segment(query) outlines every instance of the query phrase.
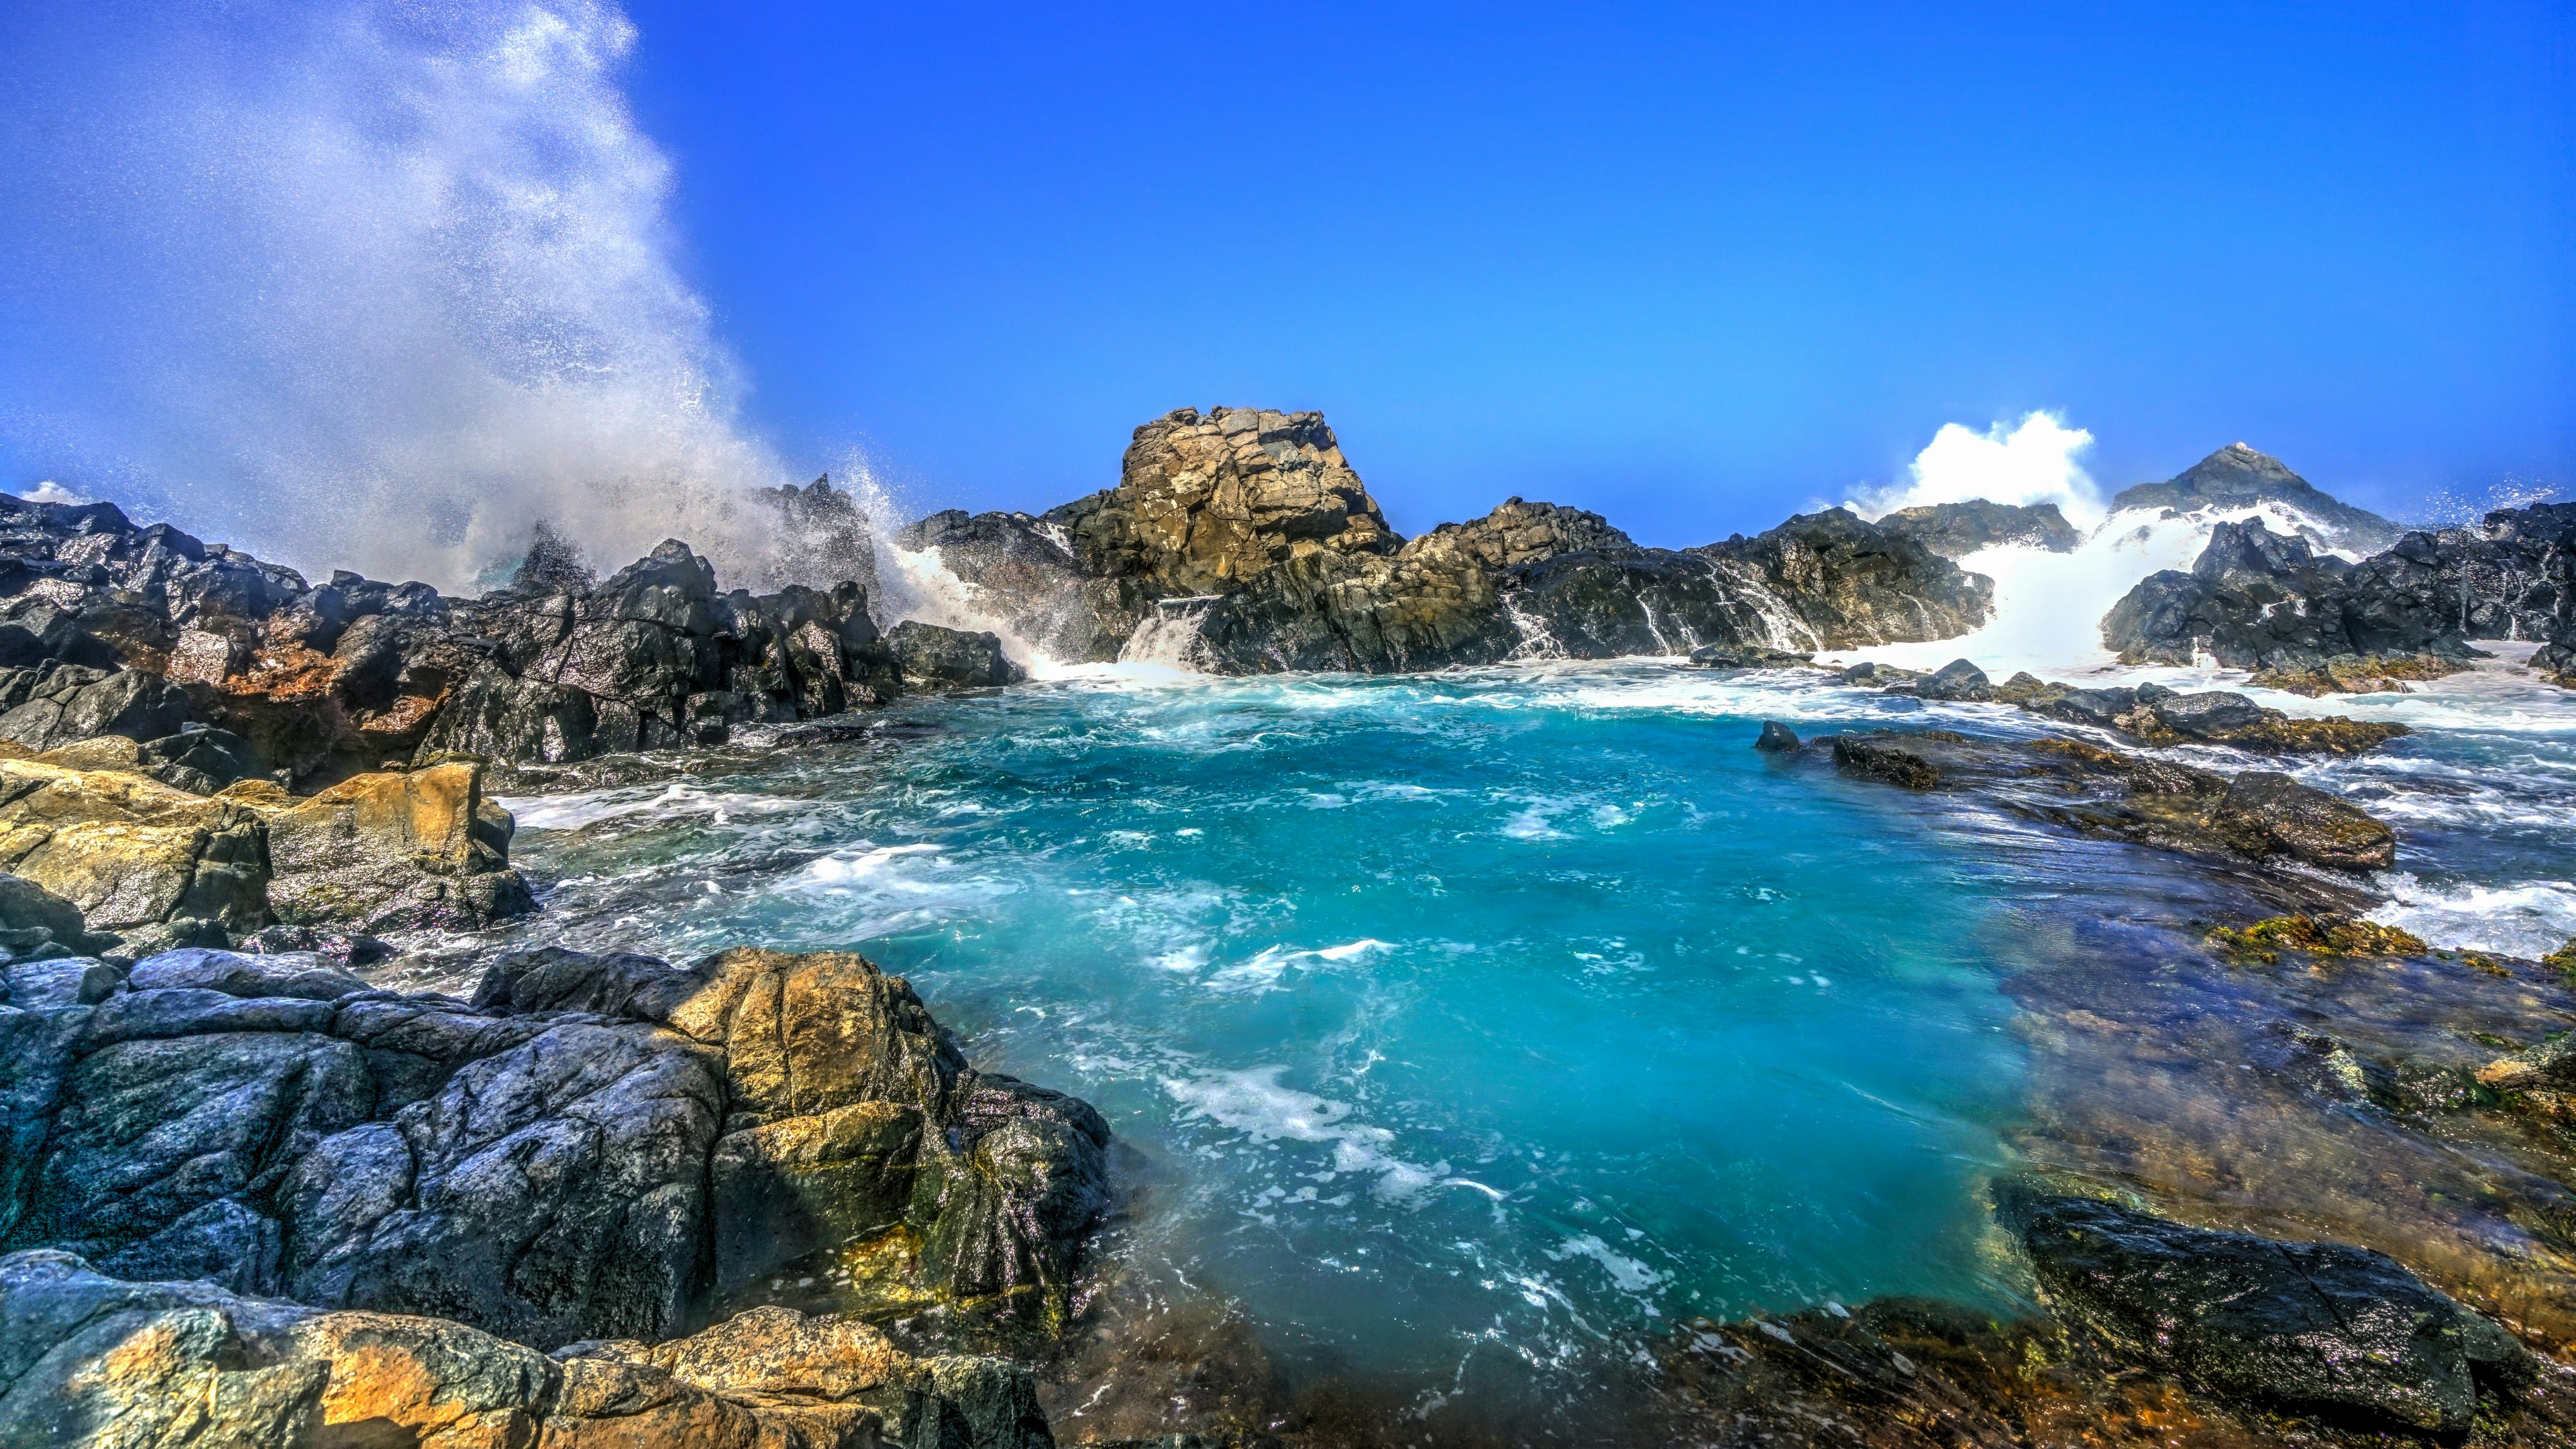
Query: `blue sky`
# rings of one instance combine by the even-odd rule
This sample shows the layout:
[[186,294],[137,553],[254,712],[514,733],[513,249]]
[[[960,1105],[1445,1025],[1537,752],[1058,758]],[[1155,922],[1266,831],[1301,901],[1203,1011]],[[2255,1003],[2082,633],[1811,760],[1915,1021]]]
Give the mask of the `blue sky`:
[[[1518,494],[1599,508],[1649,542],[1696,543],[1898,475],[1943,422],[1985,425],[2044,407],[2096,435],[2090,471],[2111,487],[2170,474],[2221,443],[2250,440],[2340,495],[2405,516],[2435,488],[2478,494],[2505,477],[2576,482],[2576,108],[2569,87],[2576,22],[2565,5],[1242,6],[702,5],[632,4],[639,41],[616,72],[640,129],[672,164],[662,244],[747,381],[740,424],[796,471],[825,467],[857,441],[922,502],[1037,509],[1110,483],[1130,427],[1176,405],[1320,407],[1398,526],[1411,532]],[[116,355],[77,335],[134,251],[61,245],[0,300],[0,384],[37,388],[43,404],[0,415],[0,461],[15,473],[117,470]],[[52,80],[0,103],[0,163],[39,163],[81,140],[83,95],[114,93],[120,71],[173,64],[188,35],[144,43],[87,7],[36,0],[0,37]],[[263,26],[290,27],[296,6],[233,6],[227,64],[261,65]],[[23,189],[13,210],[75,238],[91,211]]]

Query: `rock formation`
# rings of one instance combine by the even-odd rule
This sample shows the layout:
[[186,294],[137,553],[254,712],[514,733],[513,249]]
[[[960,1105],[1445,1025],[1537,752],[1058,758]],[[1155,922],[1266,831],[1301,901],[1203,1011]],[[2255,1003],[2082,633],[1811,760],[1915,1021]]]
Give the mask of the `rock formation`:
[[2488,514],[2482,528],[2408,533],[2386,551],[2356,564],[2313,552],[2305,540],[2272,534],[2259,520],[2219,526],[2189,574],[2166,570],[2141,581],[2103,620],[2103,640],[2129,663],[2191,663],[2195,657],[2331,685],[2336,671],[2362,681],[2464,665],[2472,638],[2556,639],[2576,634],[2576,506],[2544,504]]
[[1761,535],[1680,551],[1642,548],[1596,514],[1513,497],[1486,516],[1401,541],[1388,526],[1320,415],[1220,408],[1206,415],[1185,408],[1137,429],[1117,486],[1043,516],[937,514],[903,532],[904,547],[933,548],[983,605],[1018,633],[1072,660],[1112,660],[1160,606],[1171,622],[1196,624],[1191,658],[1222,673],[1304,670],[1414,671],[1516,658],[1678,654],[1713,645],[1814,649],[1943,637],[1976,627],[1990,612],[1990,587],[1908,537],[1837,510],[1795,519]]
[[[695,1445],[848,1444],[859,1423],[950,1425],[919,1444],[1048,1443],[1026,1373],[979,1359],[913,1361],[855,1322],[766,1307],[673,1343],[791,1265],[829,1265],[855,1304],[948,1307],[1045,1329],[1062,1322],[1083,1237],[1106,1205],[1105,1125],[1079,1100],[970,1067],[904,982],[854,955],[727,951],[692,966],[547,948],[497,961],[471,1003],[377,990],[308,956],[179,950],[119,968],[61,960],[14,969],[0,1014],[0,1246],[0,1337],[0,1425],[90,1425],[167,1413],[270,1415],[284,1444],[320,1425],[389,1417],[436,1442]],[[809,1440],[755,1433],[770,1418],[821,1426]],[[197,1386],[181,1404],[158,1387]]]
[[2277,459],[2239,442],[2215,451],[2172,480],[2129,487],[2113,497],[2112,509],[2168,508],[2180,512],[2244,507],[2267,502],[2282,504],[2335,531],[2331,536],[2301,532],[2314,544],[2367,553],[2389,548],[2402,531],[2388,520],[2323,494]]
[[[851,577],[826,590],[791,584],[770,595],[718,590],[712,567],[677,540],[599,582],[563,540],[542,530],[510,586],[476,599],[448,600],[421,583],[390,585],[338,572],[323,584],[162,525],[137,528],[109,503],[73,506],[0,498],[0,739],[40,752],[112,735],[144,746],[146,772],[201,794],[256,774],[311,789],[384,765],[465,753],[503,761],[571,762],[602,754],[721,741],[737,725],[807,719],[890,698],[902,689],[902,665],[870,619],[866,586]],[[818,567],[837,559],[863,576],[864,522],[847,496],[820,482],[781,502]],[[939,640],[930,625],[912,625],[917,650],[959,658],[993,646]],[[1003,669],[988,659],[972,672],[995,678]]]
[[1875,520],[1880,528],[1908,536],[1942,557],[1956,560],[1981,549],[2002,545],[2027,545],[2061,553],[2072,550],[2082,539],[2055,504],[2009,505],[1980,500],[1919,506],[1896,510]]
[[127,1282],[103,1275],[74,1254],[34,1249],[0,1257],[0,1442],[82,1449],[137,1445],[257,1446],[262,1449],[391,1444],[433,1449],[862,1449],[881,1444],[934,1449],[1047,1449],[1052,1443],[1027,1370],[987,1357],[914,1358],[855,1320],[813,1319],[784,1309],[758,1309],[686,1339],[655,1345],[626,1341],[570,1345],[554,1356],[448,1320],[411,1315],[326,1310],[239,1294],[205,1282]]
[[1808,748],[1825,747],[1842,773],[1920,790],[1970,789],[2018,813],[2070,828],[2219,860],[2283,859],[2340,870],[2384,869],[2394,862],[2395,836],[2385,824],[2335,797],[2272,771],[2250,771],[2231,776],[2166,760],[2124,754],[2070,740],[2006,741],[1929,730],[1840,734],[1809,741]]

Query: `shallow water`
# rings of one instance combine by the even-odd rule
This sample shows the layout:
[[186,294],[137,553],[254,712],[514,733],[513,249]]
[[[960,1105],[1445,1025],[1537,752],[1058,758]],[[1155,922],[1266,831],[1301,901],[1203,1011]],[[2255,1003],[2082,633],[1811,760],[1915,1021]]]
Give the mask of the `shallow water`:
[[[978,1063],[1088,1096],[1137,1155],[1123,1171],[1146,1191],[1119,1251],[1189,1290],[1240,1303],[1291,1375],[1364,1370],[1428,1393],[1513,1363],[1581,1372],[1633,1357],[1679,1319],[1920,1292],[2007,1308],[2025,1285],[1987,1226],[1985,1180],[2017,1163],[2039,1112],[2022,982],[2059,982],[2102,948],[2101,920],[2173,937],[2179,915],[2228,903],[2181,862],[1771,760],[1748,747],[1766,717],[1812,732],[1878,720],[2027,734],[2038,723],[2000,706],[1928,707],[1793,674],[1729,675],[1623,660],[1382,679],[1076,678],[890,710],[876,736],[657,785],[516,800],[519,858],[548,882],[534,937],[690,956],[731,944],[857,949],[910,978]],[[2576,739],[2524,696],[2544,727],[2433,728],[2375,758],[2307,770],[2399,823],[2411,892],[2518,889],[2566,867]],[[2510,928],[2537,938],[2554,905]]]

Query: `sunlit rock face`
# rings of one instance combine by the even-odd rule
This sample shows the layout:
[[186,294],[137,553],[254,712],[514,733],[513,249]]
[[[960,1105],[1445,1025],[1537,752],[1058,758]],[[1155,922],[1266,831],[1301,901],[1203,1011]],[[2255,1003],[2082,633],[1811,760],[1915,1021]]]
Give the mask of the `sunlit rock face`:
[[472,1002],[378,991],[305,955],[182,951],[149,958],[101,990],[83,989],[13,1036],[10,1112],[44,1128],[8,1178],[5,1246],[59,1248],[126,1279],[201,1278],[310,1305],[439,1316],[525,1343],[672,1336],[722,1307],[731,1291],[777,1271],[829,1272],[872,1303],[977,1305],[1038,1324],[1060,1319],[1083,1235],[1105,1206],[1105,1126],[1085,1102],[970,1067],[905,982],[855,955],[730,951],[685,968],[646,957],[543,950],[502,958]]

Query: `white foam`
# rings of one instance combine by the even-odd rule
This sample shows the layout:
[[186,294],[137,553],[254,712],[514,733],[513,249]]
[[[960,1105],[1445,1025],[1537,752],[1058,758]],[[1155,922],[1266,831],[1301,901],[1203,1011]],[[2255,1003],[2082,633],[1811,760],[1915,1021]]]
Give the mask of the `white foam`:
[[495,797],[496,803],[510,811],[519,830],[573,830],[610,820],[642,815],[674,818],[695,815],[712,816],[716,823],[727,823],[732,816],[788,813],[808,808],[804,803],[767,795],[706,791],[685,782],[673,782],[656,794],[642,794],[630,789],[578,792],[561,795]]
[[1281,1140],[1331,1145],[1333,1171],[1376,1176],[1373,1193],[1384,1200],[1410,1200],[1451,1171],[1446,1161],[1426,1168],[1395,1157],[1388,1150],[1396,1139],[1388,1129],[1351,1121],[1349,1105],[1285,1087],[1279,1081],[1285,1066],[1269,1066],[1231,1072],[1210,1072],[1187,1078],[1166,1078],[1162,1085],[1184,1107],[1183,1120],[1207,1120],[1237,1132],[1257,1145]]
[[2390,901],[2368,914],[2371,921],[2408,930],[2439,948],[2481,951],[2537,959],[2576,939],[2576,880],[2538,880],[2493,887],[2475,884],[2429,886],[2408,872],[2387,872],[2378,877],[2379,885],[2390,893]]
[[879,883],[890,865],[909,857],[939,854],[944,846],[927,842],[878,847],[864,845],[820,857],[808,863],[798,878],[801,882],[829,886],[843,886],[862,882]]
[[1672,1275],[1654,1269],[1638,1259],[1618,1253],[1595,1234],[1586,1233],[1566,1238],[1558,1248],[1546,1253],[1552,1260],[1563,1261],[1572,1258],[1587,1258],[1599,1264],[1620,1291],[1635,1294],[1651,1293],[1663,1287]]

